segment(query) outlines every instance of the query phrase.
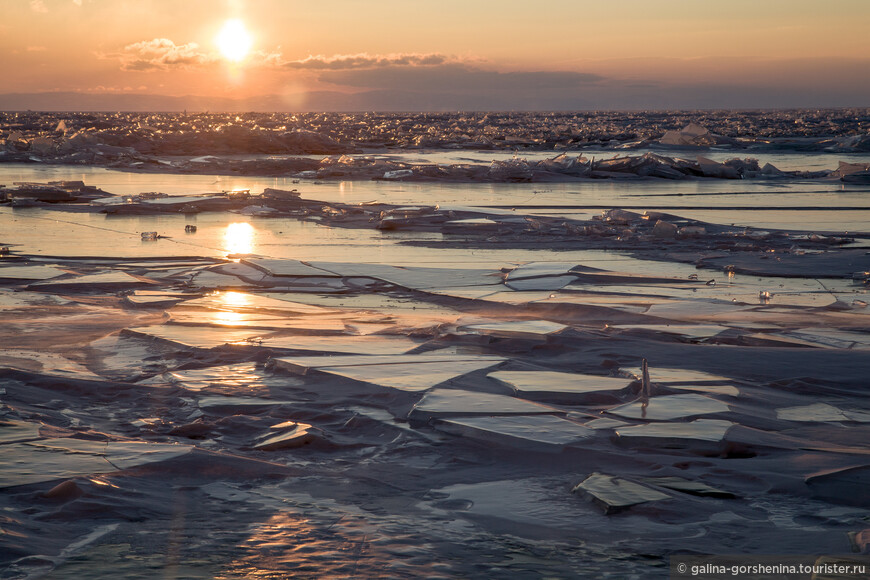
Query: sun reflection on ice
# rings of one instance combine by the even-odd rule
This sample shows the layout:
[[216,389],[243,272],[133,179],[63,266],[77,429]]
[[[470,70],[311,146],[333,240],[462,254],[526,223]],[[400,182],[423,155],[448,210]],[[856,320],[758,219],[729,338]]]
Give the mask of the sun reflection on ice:
[[250,299],[249,295],[243,293],[231,291],[221,293],[220,298],[222,305],[230,308],[237,307],[244,307],[250,305]]
[[255,230],[249,223],[243,222],[237,222],[228,225],[224,237],[224,241],[225,251],[229,254],[247,254],[251,253],[254,245]]

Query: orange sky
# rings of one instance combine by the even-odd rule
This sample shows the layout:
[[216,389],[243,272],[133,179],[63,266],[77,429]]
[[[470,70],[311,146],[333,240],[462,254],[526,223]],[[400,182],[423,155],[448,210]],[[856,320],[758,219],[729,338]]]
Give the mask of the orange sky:
[[[347,92],[413,90],[417,87],[486,101],[487,92],[509,91],[538,96],[545,102],[575,99],[581,104],[616,102],[630,94],[636,106],[694,95],[699,107],[733,93],[735,98],[755,94],[775,103],[778,90],[784,107],[798,94],[811,106],[816,101],[839,98],[843,105],[870,105],[870,35],[866,34],[870,3],[866,0],[731,0],[619,0],[613,3],[557,0],[544,3],[478,0],[331,0],[327,2],[190,0],[0,0],[0,72],[4,93],[55,91],[244,97],[268,94],[299,95],[311,91]],[[237,66],[222,59],[213,39],[229,17],[242,20],[253,38],[252,52]]]

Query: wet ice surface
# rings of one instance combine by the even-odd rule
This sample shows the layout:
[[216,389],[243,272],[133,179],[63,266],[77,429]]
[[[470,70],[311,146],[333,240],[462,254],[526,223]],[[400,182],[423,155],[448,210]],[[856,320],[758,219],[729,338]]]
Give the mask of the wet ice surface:
[[[0,455],[3,495],[1,576],[94,577],[98,571],[177,573],[192,577],[343,576],[378,577],[644,577],[664,574],[671,553],[842,553],[851,550],[849,535],[867,528],[868,505],[857,500],[870,463],[866,377],[870,368],[870,312],[863,272],[870,269],[861,235],[844,249],[832,239],[862,221],[867,196],[829,181],[547,184],[523,184],[289,183],[289,179],[117,173],[91,169],[4,166],[1,181],[76,178],[124,195],[163,189],[178,195],[237,188],[300,187],[304,198],[350,204],[376,200],[388,205],[364,214],[322,212],[264,218],[223,211],[108,216],[57,208],[0,207],[0,245],[11,249],[0,261]],[[708,217],[706,237],[657,238],[650,219],[600,211],[603,207]],[[743,228],[767,220],[754,209],[781,206],[826,208],[775,212],[788,237]],[[377,229],[382,211],[401,215],[406,229]],[[447,213],[496,223],[495,229],[448,223]],[[650,393],[642,391],[641,358],[650,361]],[[165,237],[143,242],[147,230]]]

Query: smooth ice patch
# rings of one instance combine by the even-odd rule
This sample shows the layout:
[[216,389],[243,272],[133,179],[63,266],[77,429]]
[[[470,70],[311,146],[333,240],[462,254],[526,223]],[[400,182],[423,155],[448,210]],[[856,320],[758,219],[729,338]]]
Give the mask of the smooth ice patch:
[[439,417],[485,415],[489,416],[508,415],[565,414],[561,410],[508,396],[453,389],[437,389],[429,392],[414,406],[409,415],[410,420],[425,421]]
[[518,396],[527,396],[543,398],[553,397],[562,399],[567,398],[583,400],[588,393],[615,392],[624,391],[633,381],[629,379],[549,371],[497,371],[487,375],[514,390]]
[[588,499],[601,506],[607,514],[627,509],[633,506],[661,500],[670,499],[669,495],[622,478],[595,472],[589,476],[575,487],[571,492],[584,494]]
[[594,435],[593,430],[566,419],[551,415],[475,417],[446,419],[435,423],[435,428],[445,432],[500,445],[538,451],[560,452],[565,446],[578,443]]
[[722,402],[702,395],[692,394],[682,394],[654,397],[650,398],[648,403],[637,401],[609,409],[607,413],[628,418],[656,421],[667,421],[694,416],[726,412],[730,412],[730,407]]
[[544,320],[531,320],[527,321],[495,322],[469,325],[460,329],[467,332],[502,338],[541,339],[556,334],[569,327],[562,324]]
[[30,280],[45,281],[63,275],[70,273],[55,266],[43,265],[10,265],[0,264],[0,280]]
[[870,411],[852,410],[844,410],[826,403],[818,403],[810,405],[776,409],[776,415],[778,419],[800,422],[838,422],[847,421],[865,423],[870,423]]
[[354,366],[322,367],[318,371],[354,380],[393,388],[405,391],[422,391],[457,377],[498,364],[501,360],[478,360],[462,361],[458,360],[447,363],[441,362],[418,362],[402,364],[368,365]]
[[677,442],[684,440],[693,440],[718,442],[723,440],[727,432],[734,425],[732,421],[705,419],[699,419],[686,423],[651,424],[620,427],[615,432],[620,439],[629,440],[655,440],[662,443]]

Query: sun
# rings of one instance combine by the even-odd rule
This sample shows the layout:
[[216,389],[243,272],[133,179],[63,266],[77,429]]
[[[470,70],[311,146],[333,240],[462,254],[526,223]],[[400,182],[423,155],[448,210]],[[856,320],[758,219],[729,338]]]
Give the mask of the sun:
[[216,42],[223,56],[228,60],[232,62],[239,62],[247,56],[250,50],[252,43],[252,39],[243,22],[237,18],[227,20],[216,38]]

